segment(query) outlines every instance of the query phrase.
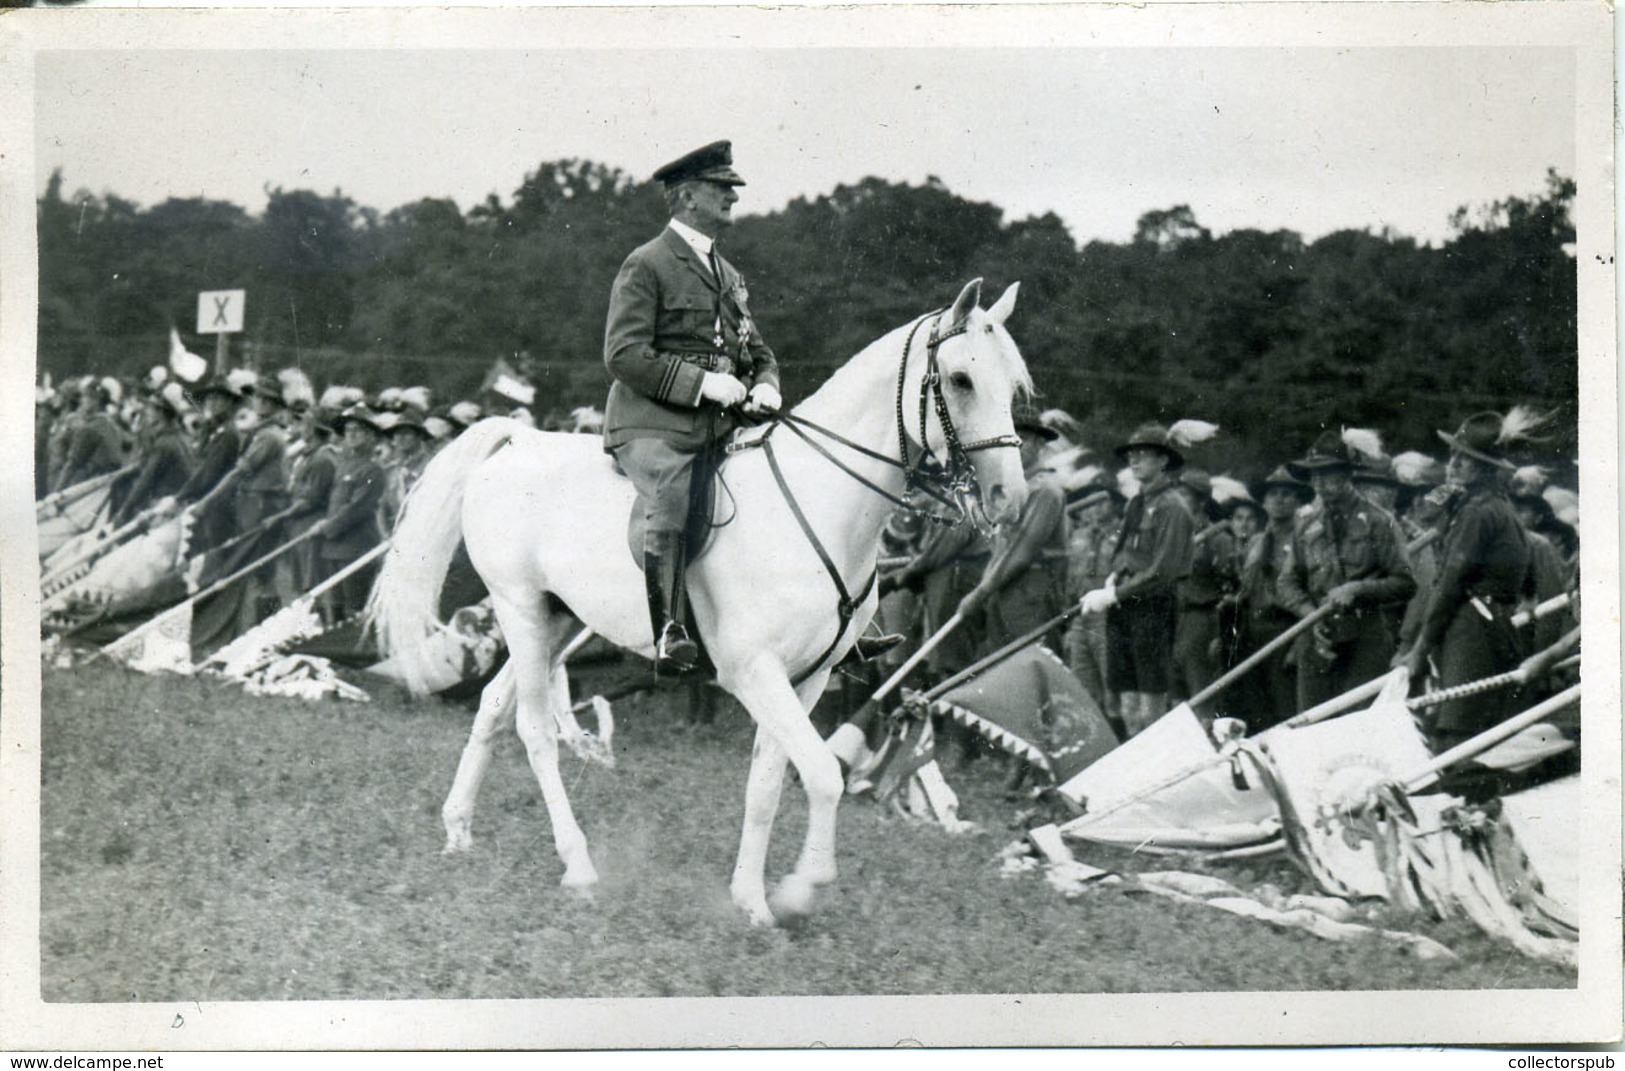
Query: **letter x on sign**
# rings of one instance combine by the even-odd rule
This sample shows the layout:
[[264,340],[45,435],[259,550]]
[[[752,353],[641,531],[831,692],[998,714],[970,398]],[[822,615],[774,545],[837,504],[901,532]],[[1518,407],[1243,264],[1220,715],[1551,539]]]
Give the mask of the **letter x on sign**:
[[200,291],[198,300],[197,334],[215,334],[238,333],[243,331],[245,300],[245,290]]

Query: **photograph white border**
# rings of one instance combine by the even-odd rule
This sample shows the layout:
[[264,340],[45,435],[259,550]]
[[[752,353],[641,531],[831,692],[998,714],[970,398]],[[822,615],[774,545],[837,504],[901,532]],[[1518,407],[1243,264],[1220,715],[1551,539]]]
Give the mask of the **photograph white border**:
[[[1614,200],[1613,16],[1601,3],[1420,3],[895,7],[474,9],[9,11],[0,21],[0,334],[0,435],[5,541],[0,563],[0,639],[4,655],[0,723],[0,1049],[247,1050],[379,1048],[616,1048],[738,1046],[887,1046],[910,1040],[930,1046],[1464,1044],[1594,1041],[1619,1036],[1621,971],[1617,356]],[[1001,47],[1406,47],[1550,45],[1574,49],[1577,78],[1575,223],[1578,233],[1581,487],[1586,507],[1583,565],[1587,808],[1579,985],[1574,991],[1406,991],[1270,994],[1031,995],[540,1001],[386,1001],[193,1004],[45,1004],[39,999],[39,596],[29,457],[37,289],[35,240],[34,65],[38,52],[60,49],[584,49],[657,43],[664,48],[798,48],[871,44],[910,48]]]

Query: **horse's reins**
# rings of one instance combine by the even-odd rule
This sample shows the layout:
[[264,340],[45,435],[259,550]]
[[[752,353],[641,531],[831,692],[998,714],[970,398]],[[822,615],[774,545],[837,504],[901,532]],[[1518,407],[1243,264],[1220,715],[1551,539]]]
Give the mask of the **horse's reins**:
[[[1000,447],[1019,448],[1022,440],[1012,432],[963,445],[957,435],[943,394],[937,356],[940,344],[968,330],[963,322],[941,333],[942,308],[917,319],[906,338],[899,370],[896,403],[900,460],[858,444],[827,428],[787,412],[778,414],[760,437],[726,446],[727,455],[761,447],[775,480],[796,521],[833,582],[837,594],[838,630],[822,654],[803,672],[791,680],[794,687],[805,681],[831,656],[845,634],[858,607],[868,598],[877,578],[873,570],[855,598],[849,592],[834,561],[809,522],[782,473],[770,437],[782,423],[829,462],[868,489],[897,506],[944,524],[957,524],[973,518],[968,504],[980,493],[969,454]],[[917,489],[955,510],[957,516],[944,518],[884,489],[850,467],[810,436],[809,429],[864,455],[904,470],[905,482],[904,496]],[[935,319],[927,343],[927,367],[920,393],[919,425],[921,454],[911,463],[904,411],[907,364],[918,329],[934,315]],[[927,395],[934,399],[934,408],[946,442],[948,458],[943,476],[929,476],[923,466],[934,456],[927,439]]]

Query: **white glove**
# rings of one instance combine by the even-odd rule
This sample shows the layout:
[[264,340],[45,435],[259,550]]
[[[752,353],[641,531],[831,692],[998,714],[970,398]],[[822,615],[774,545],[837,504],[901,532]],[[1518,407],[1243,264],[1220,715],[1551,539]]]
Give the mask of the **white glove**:
[[770,413],[777,412],[781,407],[782,399],[778,390],[770,384],[763,383],[755,385],[750,389],[745,406],[746,411],[753,414],[766,412]]
[[1100,613],[1117,603],[1115,592],[1111,587],[1105,587],[1087,592],[1080,601],[1081,613],[1088,614]]
[[740,380],[731,374],[707,372],[703,374],[700,391],[702,400],[709,400],[726,408],[736,405],[746,399],[746,388]]

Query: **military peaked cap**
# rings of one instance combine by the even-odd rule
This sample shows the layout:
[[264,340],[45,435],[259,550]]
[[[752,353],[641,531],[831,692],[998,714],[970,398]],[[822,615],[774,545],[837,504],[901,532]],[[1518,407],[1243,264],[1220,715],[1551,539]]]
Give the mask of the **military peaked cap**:
[[653,178],[664,183],[669,187],[685,181],[697,180],[732,186],[744,186],[745,182],[732,167],[731,141],[720,140],[693,151],[663,166],[654,173]]

